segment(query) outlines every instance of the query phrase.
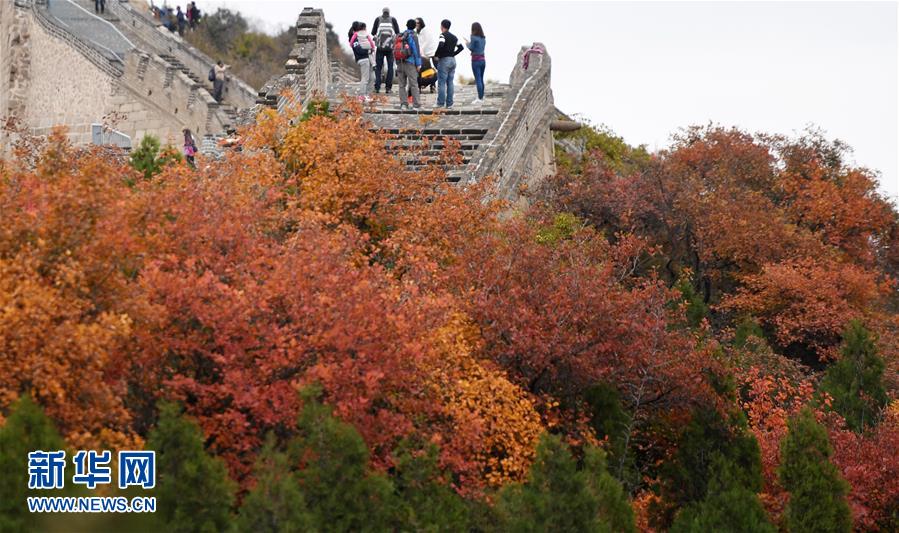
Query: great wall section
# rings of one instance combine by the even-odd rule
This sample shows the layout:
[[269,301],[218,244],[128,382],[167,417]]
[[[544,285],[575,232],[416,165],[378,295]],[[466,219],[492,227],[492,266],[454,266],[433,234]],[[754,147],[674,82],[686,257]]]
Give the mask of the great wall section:
[[[307,107],[311,101],[326,99],[335,107],[355,94],[357,75],[328,53],[324,11],[305,7],[298,17],[296,42],[282,73],[257,91],[233,77],[221,105],[214,100],[205,76],[214,61],[166,30],[126,0],[107,0],[107,15],[94,17],[91,0],[3,0],[0,4],[0,117],[17,116],[33,134],[46,134],[55,124],[67,126],[71,140],[78,144],[114,143],[128,148],[147,133],[178,145],[182,129],[189,128],[204,141],[202,150],[213,156],[219,151],[216,140],[238,125],[250,122],[264,107],[282,111],[289,106]],[[446,165],[447,180],[465,185],[493,175],[497,182],[496,195],[511,200],[519,199],[521,189],[554,172],[554,144],[551,130],[557,115],[551,88],[551,60],[542,44],[523,46],[507,83],[487,83],[485,103],[473,106],[474,86],[457,84],[454,109],[432,111],[435,95],[423,91],[423,110],[399,110],[395,95],[365,104],[363,113],[371,130],[389,133],[392,145],[411,168],[434,163],[447,142],[459,147],[461,157]],[[0,136],[0,147],[9,144]]]

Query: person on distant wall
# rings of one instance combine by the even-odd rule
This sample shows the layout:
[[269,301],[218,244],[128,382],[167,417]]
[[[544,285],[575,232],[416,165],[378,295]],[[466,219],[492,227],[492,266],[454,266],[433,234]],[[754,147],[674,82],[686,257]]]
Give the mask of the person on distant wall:
[[95,12],[99,14],[104,14],[105,12],[105,0],[95,0]]
[[183,151],[186,161],[192,168],[196,168],[195,161],[195,156],[197,152],[196,144],[190,129],[185,128],[183,131],[184,137]]
[[399,88],[400,109],[408,108],[408,94],[411,94],[413,108],[417,109],[421,107],[418,82],[418,74],[421,70],[422,61],[418,36],[415,32],[416,22],[413,18],[406,22],[406,29],[401,35],[403,42],[401,51],[397,52],[395,58],[397,62],[397,76]]
[[176,18],[177,22],[177,27],[179,35],[183,37],[185,30],[187,26],[187,20],[185,14],[181,9],[181,6],[177,6]]
[[471,103],[477,105],[483,103],[485,90],[484,77],[486,63],[484,54],[486,42],[484,33],[480,23],[474,22],[471,28],[471,35],[470,39],[464,39],[466,47],[470,50],[471,58],[472,71],[477,89],[478,97]]
[[196,21],[194,17],[196,8],[195,6],[195,2],[189,2],[186,7],[185,14],[187,21],[187,25],[189,29],[193,30],[196,26]]
[[359,22],[357,32],[351,37],[350,42],[356,62],[360,69],[360,94],[366,99],[368,99],[374,85],[373,75],[375,44],[367,29],[365,22]]
[[221,103],[223,99],[223,94],[227,77],[227,73],[228,65],[224,65],[220,59],[214,68],[213,92],[213,96],[216,101],[217,102]]
[[435,53],[438,75],[438,86],[436,107],[445,107],[449,109],[453,107],[454,80],[456,65],[455,57],[465,48],[458,41],[457,37],[450,32],[451,21],[444,19],[441,23],[441,32]]
[[387,65],[387,70],[385,82],[385,94],[391,93],[394,74],[394,41],[396,36],[400,33],[398,24],[396,19],[390,15],[390,11],[388,7],[384,7],[382,11],[382,15],[373,22],[372,30],[377,46],[374,71],[375,76],[374,87],[374,93],[380,92],[383,63],[386,61]]

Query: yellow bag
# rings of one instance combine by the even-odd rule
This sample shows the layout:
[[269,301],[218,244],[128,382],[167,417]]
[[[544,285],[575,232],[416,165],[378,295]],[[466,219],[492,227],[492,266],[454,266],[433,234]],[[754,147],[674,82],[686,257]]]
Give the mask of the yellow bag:
[[437,71],[433,68],[429,68],[422,71],[421,71],[420,75],[422,79],[428,79],[433,77],[437,75]]

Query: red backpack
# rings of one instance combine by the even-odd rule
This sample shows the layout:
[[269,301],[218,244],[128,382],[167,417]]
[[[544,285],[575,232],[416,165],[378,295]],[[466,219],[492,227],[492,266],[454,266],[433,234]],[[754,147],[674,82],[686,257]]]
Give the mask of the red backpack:
[[411,56],[411,50],[406,40],[407,33],[406,31],[396,36],[394,42],[394,58],[398,61],[404,61]]

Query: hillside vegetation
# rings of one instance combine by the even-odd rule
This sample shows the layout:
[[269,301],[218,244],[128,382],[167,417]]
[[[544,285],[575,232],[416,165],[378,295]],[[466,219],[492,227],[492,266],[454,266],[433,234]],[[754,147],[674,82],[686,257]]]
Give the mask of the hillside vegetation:
[[[195,30],[185,32],[185,40],[215,60],[220,60],[231,66],[233,73],[254,88],[259,89],[273,77],[283,74],[285,63],[296,41],[296,30],[293,23],[275,35],[270,35],[252,26],[239,12],[219,8],[214,12],[204,15]],[[346,61],[355,68],[355,65],[345,52],[341,50],[338,38],[328,23],[327,28],[328,47],[333,58]]]
[[[878,193],[874,174],[847,162],[848,147],[813,131],[794,139],[718,127],[688,128],[659,154],[629,146],[609,131],[585,128],[557,139],[570,150],[522,212],[486,199],[490,183],[458,189],[436,167],[412,172],[385,149],[385,139],[366,130],[357,108],[344,113],[279,116],[266,110],[244,135],[244,150],[197,167],[160,156],[137,171],[113,151],[75,149],[59,133],[44,141],[27,139],[15,157],[0,163],[0,461],[25,475],[19,452],[66,443],[72,449],[154,448],[159,458],[158,506],[153,529],[179,531],[391,530],[560,531],[838,531],[899,529],[899,378],[899,319],[895,281],[899,271],[899,215]],[[27,527],[36,517],[23,511],[24,484],[0,482],[4,519]]]

